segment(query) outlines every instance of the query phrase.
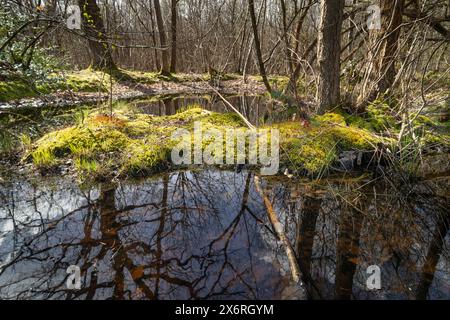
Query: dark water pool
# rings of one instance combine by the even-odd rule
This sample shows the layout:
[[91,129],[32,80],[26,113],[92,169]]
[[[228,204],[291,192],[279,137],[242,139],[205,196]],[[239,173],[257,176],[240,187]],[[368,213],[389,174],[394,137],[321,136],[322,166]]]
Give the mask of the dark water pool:
[[[303,280],[299,283],[293,283],[284,243],[278,240],[267,214],[266,208],[255,189],[252,173],[205,170],[198,172],[181,172],[163,175],[139,182],[124,182],[113,185],[100,184],[90,188],[81,188],[70,182],[45,180],[33,183],[24,180],[1,184],[0,189],[0,299],[302,299],[446,299],[450,299],[449,210],[448,179],[438,179],[420,184],[396,186],[387,181],[372,182],[364,178],[333,178],[320,182],[303,181],[265,180],[264,187],[293,250]],[[81,290],[69,290],[66,285],[68,266],[78,266],[81,271]],[[374,265],[380,268],[381,290],[367,289],[367,268]]]

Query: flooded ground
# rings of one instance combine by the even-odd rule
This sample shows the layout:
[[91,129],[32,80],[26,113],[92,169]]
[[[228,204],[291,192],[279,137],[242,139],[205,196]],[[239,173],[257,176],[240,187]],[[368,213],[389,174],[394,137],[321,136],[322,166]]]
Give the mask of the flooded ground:
[[[286,243],[280,241],[268,215],[266,206],[256,190],[252,173],[210,170],[168,173],[138,182],[121,182],[82,187],[68,178],[15,178],[6,163],[6,171],[0,171],[0,299],[336,299],[450,299],[450,207],[449,178],[434,175],[429,181],[395,183],[386,178],[372,181],[369,177],[330,177],[320,182],[294,179],[264,179],[264,188],[286,235],[301,277],[300,284],[293,281],[291,264],[286,254]],[[0,111],[2,143],[8,142],[8,132],[14,132],[16,140],[23,134],[34,140],[45,132],[76,123],[83,114],[78,107],[61,108],[45,107],[28,112],[24,109]],[[133,100],[132,104],[142,112],[157,115],[173,114],[189,105],[196,104],[205,109],[218,112],[230,111],[218,97],[209,95],[194,96],[184,95],[160,99],[148,98]],[[227,96],[228,100],[255,125],[285,120],[290,112],[280,112],[273,103],[262,96]],[[70,290],[67,286],[67,268],[77,265],[81,272],[81,290]],[[371,265],[380,270],[381,290],[370,290],[367,285]],[[82,107],[86,112],[98,107],[93,105]]]
[[[188,106],[197,105],[206,110],[222,113],[225,112],[233,112],[224,102],[220,97],[216,95],[193,96],[186,95],[184,96],[174,96],[156,101],[153,99],[145,99],[134,101],[133,104],[142,112],[159,116],[174,114]],[[275,102],[262,95],[236,95],[232,96],[227,96],[226,99],[253,124],[257,126],[264,124],[278,122],[286,119],[286,113],[280,113]]]
[[[82,120],[86,113],[101,108],[106,109],[103,102],[100,107],[96,104],[78,106],[74,105],[63,107],[58,106],[32,107],[11,108],[0,110],[0,151],[7,150],[18,143],[25,136],[35,140],[50,131],[76,123]],[[142,112],[154,115],[171,115],[188,106],[195,104],[207,110],[218,112],[232,112],[217,95],[172,95],[158,98],[152,97],[135,99],[128,102]],[[258,95],[229,95],[225,98],[255,125],[260,125],[285,120],[287,112],[281,112],[273,101],[264,96]]]
[[[387,180],[371,181],[366,178],[330,178],[322,182],[282,180],[264,180],[265,189],[293,249],[302,277],[301,284],[293,283],[284,244],[278,240],[262,200],[255,188],[252,173],[206,170],[197,172],[180,172],[162,175],[139,182],[123,182],[112,185],[99,184],[90,188],[81,188],[70,181],[45,179],[33,183],[24,179],[2,184],[0,188],[0,299],[320,299],[450,299],[449,180],[444,178],[415,184],[397,186]],[[71,264],[81,269],[81,290],[68,290],[66,270]],[[374,265],[380,268],[381,290],[367,289],[368,267]]]

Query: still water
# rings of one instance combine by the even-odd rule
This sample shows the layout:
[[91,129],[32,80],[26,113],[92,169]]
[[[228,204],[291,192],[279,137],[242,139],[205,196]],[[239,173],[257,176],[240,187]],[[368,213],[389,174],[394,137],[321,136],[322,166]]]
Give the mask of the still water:
[[[184,96],[174,96],[156,100],[152,99],[133,100],[132,105],[138,108],[141,112],[159,116],[168,115],[172,115],[176,113],[181,109],[194,105],[197,105],[206,110],[222,113],[225,112],[233,112],[218,95],[206,95],[202,96],[194,95],[186,95]],[[281,113],[282,106],[277,105],[276,101],[261,95],[231,95],[225,98],[230,103],[253,124],[257,126],[260,125],[282,121],[287,119],[288,112],[284,109]]]
[[[280,179],[263,180],[264,187],[293,250],[302,278],[300,283],[293,282],[285,244],[278,239],[263,202],[255,187],[252,173],[210,170],[171,173],[136,182],[121,182],[113,185],[101,184],[84,189],[69,181],[45,179],[33,182],[22,179],[0,185],[0,299],[300,299],[450,299],[449,204],[448,178],[400,186],[388,181],[372,181],[368,178],[333,177],[320,182]],[[67,268],[73,264],[81,269],[81,289],[76,291],[66,288]],[[380,268],[381,290],[370,291],[367,287],[367,268],[373,264]]]

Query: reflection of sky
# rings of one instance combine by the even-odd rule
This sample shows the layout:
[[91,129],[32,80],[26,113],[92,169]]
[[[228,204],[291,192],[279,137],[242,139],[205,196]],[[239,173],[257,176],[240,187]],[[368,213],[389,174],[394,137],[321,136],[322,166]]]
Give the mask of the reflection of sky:
[[[1,189],[0,230],[0,264],[5,264],[18,256],[18,261],[0,273],[0,297],[48,297],[46,290],[64,289],[65,271],[70,264],[85,266],[84,283],[89,284],[96,269],[99,283],[105,284],[105,288],[97,288],[94,298],[103,299],[111,297],[117,273],[121,273],[126,291],[131,294],[125,298],[142,298],[135,279],[137,267],[143,267],[142,275],[150,276],[144,281],[151,289],[156,286],[155,278],[149,277],[159,271],[166,278],[159,281],[159,297],[165,299],[187,298],[192,294],[182,282],[194,283],[195,294],[199,297],[234,298],[293,298],[285,292],[291,292],[290,273],[283,245],[274,238],[259,196],[251,185],[252,179],[247,180],[247,174],[206,170],[201,172],[174,173],[167,178],[160,176],[138,183],[121,183],[113,189],[114,197],[105,197],[108,189],[104,184],[83,192],[77,186],[62,181],[34,186],[25,181]],[[365,216],[359,238],[359,252],[353,283],[353,294],[361,298],[408,298],[417,283],[420,270],[431,239],[429,230],[433,230],[433,220],[428,207],[408,215],[390,206],[371,203],[368,207],[370,212],[377,212],[380,217]],[[333,297],[336,268],[336,244],[339,237],[341,205],[333,192],[321,192],[321,209],[317,214],[311,264],[311,275],[325,298]],[[288,186],[281,183],[267,185],[267,190],[286,233],[294,245],[298,226],[304,213],[302,198],[308,192],[301,184]],[[447,248],[440,257],[430,295],[436,298],[449,297],[449,257]],[[383,276],[383,290],[373,293],[365,291],[366,269],[371,264],[380,264]],[[241,214],[245,185],[251,182],[246,208]],[[65,291],[51,297],[64,297]],[[14,213],[16,230],[10,214]],[[167,203],[163,203],[164,193],[167,197]],[[40,294],[29,291],[30,286]],[[89,232],[89,221],[93,222]],[[161,227],[162,216],[165,224]]]
[[[273,266],[273,259],[259,259],[271,255],[272,249],[266,248],[260,234],[262,227],[247,213],[241,213],[245,176],[222,172],[205,171],[201,173],[172,174],[167,187],[167,205],[162,203],[164,188],[163,179],[159,178],[138,184],[121,184],[115,189],[114,198],[116,212],[107,212],[112,219],[110,227],[117,228],[117,239],[111,244],[100,232],[112,230],[105,229],[98,215],[106,208],[110,208],[112,204],[99,202],[99,192],[95,189],[90,192],[82,192],[74,186],[53,189],[46,187],[34,189],[26,183],[12,190],[14,197],[15,215],[18,221],[27,222],[25,217],[30,216],[34,227],[24,227],[14,234],[9,220],[3,222],[3,231],[7,232],[0,247],[3,260],[12,260],[6,254],[11,251],[14,235],[17,240],[16,248],[22,248],[18,255],[36,253],[29,258],[21,259],[0,275],[0,293],[11,297],[31,284],[38,290],[60,285],[68,265],[88,262],[90,270],[95,266],[98,271],[99,282],[114,281],[114,265],[118,252],[138,244],[134,250],[126,249],[126,255],[136,265],[150,265],[155,262],[154,253],[146,252],[140,244],[148,245],[149,250],[155,250],[159,245],[162,250],[161,261],[170,261],[165,271],[168,276],[191,282],[198,281],[196,285],[197,295],[201,296],[210,294],[210,290],[221,293],[224,287],[231,287],[219,295],[231,297],[271,298],[280,293],[282,277]],[[189,292],[181,286],[177,289],[173,283],[160,281],[160,296],[168,298],[189,298]],[[87,256],[83,252],[83,243],[88,212],[96,212],[91,236],[96,243]],[[264,219],[264,213],[255,192],[251,191],[247,205],[260,219]],[[129,269],[124,268],[123,275],[126,289],[136,287]],[[100,289],[96,298],[109,298],[111,291]],[[157,235],[163,211],[166,216],[162,234]],[[97,261],[97,257],[102,247],[106,249],[106,253]],[[1,290],[1,286],[13,282],[18,283]],[[280,282],[273,289],[268,283]],[[26,238],[30,245],[20,246]],[[86,282],[91,281],[91,275],[87,274]],[[6,210],[2,210],[2,217],[6,217]],[[229,227],[231,233],[223,233]],[[151,287],[155,285],[153,281],[149,281]],[[45,227],[40,222],[41,216]]]

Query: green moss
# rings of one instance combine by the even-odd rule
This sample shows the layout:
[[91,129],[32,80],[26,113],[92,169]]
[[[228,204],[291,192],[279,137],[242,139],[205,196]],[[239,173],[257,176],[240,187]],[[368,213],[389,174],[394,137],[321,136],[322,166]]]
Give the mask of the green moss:
[[[35,143],[29,154],[36,165],[61,163],[68,158],[74,159],[74,164],[77,170],[95,176],[94,171],[98,174],[106,172],[114,172],[125,175],[157,172],[169,166],[172,147],[179,142],[172,139],[172,134],[179,128],[187,129],[190,133],[180,138],[193,148],[195,142],[192,135],[195,121],[201,121],[203,131],[214,129],[220,131],[224,137],[227,130],[233,128],[245,128],[243,121],[235,113],[220,114],[204,110],[197,106],[189,107],[174,115],[158,117],[139,113],[132,107],[122,104],[117,104],[112,118],[100,112],[90,114],[83,124],[49,133]],[[320,173],[328,169],[337,159],[341,151],[356,150],[374,150],[377,144],[391,141],[378,136],[369,130],[347,125],[344,116],[335,112],[313,118],[309,127],[304,127],[298,122],[287,122],[265,127],[265,129],[275,128],[280,130],[281,148],[280,154],[283,164],[294,170],[305,170],[312,174]],[[220,151],[208,144],[214,140],[204,141],[201,148],[210,150],[216,156]],[[246,146],[247,152],[252,142],[247,138]]]
[[441,134],[431,130],[425,130],[423,134],[420,139],[421,144],[422,148],[435,147],[439,147],[450,148],[450,135],[448,134]]
[[49,133],[37,141],[29,155],[37,166],[62,163],[65,158],[73,158],[75,167],[80,172],[93,174],[94,171],[105,172],[116,170],[125,174],[147,173],[156,171],[167,166],[172,147],[175,142],[170,139],[176,128],[183,128],[192,129],[193,121],[202,121],[205,130],[212,127],[217,127],[224,131],[228,128],[240,126],[241,120],[233,114],[217,114],[195,107],[189,108],[183,112],[171,116],[157,117],[136,113],[133,109],[118,105],[113,118],[99,112],[89,115],[84,124],[71,127]]
[[28,84],[23,81],[17,80],[12,81],[0,81],[0,102],[6,102],[12,100],[20,99],[22,98],[35,96],[37,94],[35,90]]
[[316,138],[312,136],[308,136],[303,139],[291,139],[284,143],[284,148],[287,153],[287,165],[292,164],[295,170],[304,169],[312,174],[319,173],[325,170],[335,161],[337,156],[336,151],[336,145],[332,138],[329,135]]
[[382,101],[376,100],[366,107],[366,113],[360,116],[351,115],[343,113],[346,123],[351,126],[368,130],[380,133],[387,131],[398,130],[399,128],[397,121],[393,115],[390,106],[386,102]]
[[79,171],[86,174],[96,174],[99,172],[99,168],[100,166],[98,162],[94,160],[90,160],[82,157],[78,158],[76,158],[74,164],[75,164],[75,168]]
[[126,153],[126,159],[123,167],[123,171],[133,174],[150,173],[156,172],[161,169],[167,166],[169,160],[170,150],[167,145],[162,145],[160,136],[151,134],[141,141],[133,141],[128,147]]
[[275,125],[280,131],[283,151],[285,151],[286,157],[282,158],[285,165],[295,170],[303,169],[307,171],[311,174],[318,174],[326,170],[335,162],[342,151],[348,151],[353,150],[357,151],[374,150],[378,143],[391,143],[389,139],[382,138],[367,130],[347,125],[344,116],[334,113],[328,113],[321,116],[316,116],[312,121],[311,127],[304,128],[299,122],[289,122]]
[[56,158],[52,152],[48,149],[43,148],[43,149],[36,150],[32,155],[34,164],[39,168],[45,168],[53,166],[57,163]]
[[340,114],[336,113],[325,113],[327,114],[316,116],[314,119],[320,123],[325,123],[342,125],[346,126],[346,121],[344,117]]
[[65,82],[60,83],[56,89],[67,89],[71,90],[75,92],[107,92],[110,84],[110,76],[107,74],[99,71],[95,71],[88,69],[68,74],[65,78]]

